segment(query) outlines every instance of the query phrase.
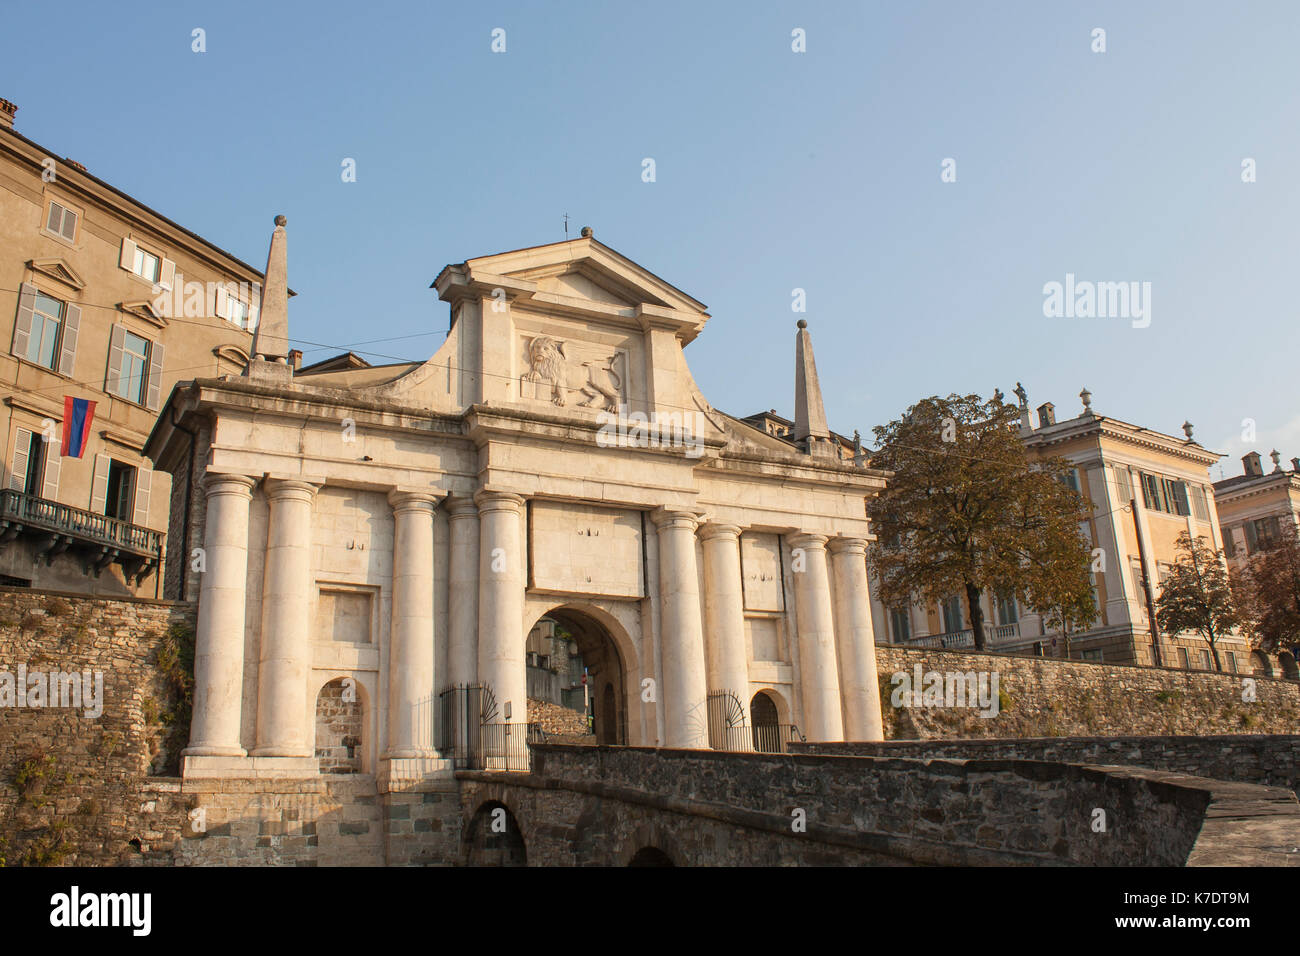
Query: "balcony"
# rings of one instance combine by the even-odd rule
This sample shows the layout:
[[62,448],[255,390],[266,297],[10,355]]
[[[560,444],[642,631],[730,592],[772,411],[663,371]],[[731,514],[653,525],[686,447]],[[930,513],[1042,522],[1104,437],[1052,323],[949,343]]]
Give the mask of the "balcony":
[[113,563],[120,564],[125,579],[135,579],[136,586],[161,563],[164,534],[102,514],[97,514],[13,490],[2,490],[0,494],[0,547],[19,537],[33,540],[37,544],[36,559],[51,565],[56,556],[69,551],[80,554],[85,572],[98,576],[103,569]]
[[[949,649],[974,647],[973,629],[967,629],[920,637],[908,641],[908,646]],[[1019,622],[996,626],[985,623],[986,647],[993,648],[1014,641],[1020,637],[1020,627]]]

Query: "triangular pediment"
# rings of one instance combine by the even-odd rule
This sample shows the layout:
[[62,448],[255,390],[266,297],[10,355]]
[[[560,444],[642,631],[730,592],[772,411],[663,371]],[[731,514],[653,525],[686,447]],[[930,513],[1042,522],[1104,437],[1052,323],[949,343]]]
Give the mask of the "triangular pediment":
[[68,264],[60,258],[31,259],[27,265],[31,270],[60,282],[78,291],[84,289],[86,283],[79,274]]
[[146,300],[134,302],[123,302],[118,304],[118,310],[134,316],[159,328],[166,328],[169,324],[168,319],[155,310],[152,304]]
[[510,292],[544,300],[552,298],[565,305],[589,302],[598,307],[629,310],[647,309],[668,314],[678,323],[701,327],[708,317],[704,304],[618,252],[590,237],[582,238],[470,259],[458,266],[448,266],[433,283],[445,297],[448,289],[457,285],[492,286],[494,279],[510,279]]

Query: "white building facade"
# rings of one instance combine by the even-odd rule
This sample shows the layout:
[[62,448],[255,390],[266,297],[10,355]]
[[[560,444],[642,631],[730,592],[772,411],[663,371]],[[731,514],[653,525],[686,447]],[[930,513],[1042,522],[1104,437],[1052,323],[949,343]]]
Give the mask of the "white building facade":
[[287,356],[287,309],[275,290],[284,285],[285,231],[281,223],[273,239],[254,358],[245,376],[194,380],[175,389],[147,446],[158,467],[174,474],[171,545],[186,549],[190,592],[199,594],[193,726],[184,764],[186,776],[314,775],[334,702],[351,707],[340,759],[389,783],[447,773],[454,765],[443,738],[444,692],[458,686],[485,687],[484,725],[520,725],[528,720],[525,659],[527,634],[542,617],[563,621],[598,667],[592,692],[600,741],[691,749],[711,745],[710,696],[737,701],[742,725],[760,710],[812,740],[882,739],[865,549],[871,536],[864,507],[886,476],[833,455],[806,329],[797,332],[798,448],[714,410],[698,390],[682,352],[710,318],[702,304],[590,237],[470,260],[443,269],[434,285],[451,310],[451,330],[441,348],[427,362],[296,375]]

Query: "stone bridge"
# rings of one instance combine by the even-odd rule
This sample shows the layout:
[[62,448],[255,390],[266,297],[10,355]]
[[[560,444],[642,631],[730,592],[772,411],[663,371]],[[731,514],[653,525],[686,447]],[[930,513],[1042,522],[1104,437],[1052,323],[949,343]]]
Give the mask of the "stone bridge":
[[472,865],[773,865],[1277,865],[1300,862],[1300,805],[1289,789],[1213,780],[1170,771],[1013,759],[932,759],[814,754],[771,755],[641,748],[546,745],[534,747],[532,773],[460,772],[461,863]]

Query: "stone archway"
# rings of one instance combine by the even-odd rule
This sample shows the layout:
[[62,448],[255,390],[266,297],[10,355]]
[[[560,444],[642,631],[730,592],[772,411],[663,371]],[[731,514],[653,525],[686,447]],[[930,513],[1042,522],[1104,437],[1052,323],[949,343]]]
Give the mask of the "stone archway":
[[1293,680],[1300,679],[1300,666],[1298,666],[1295,656],[1290,651],[1281,651],[1278,655],[1278,662],[1280,667],[1281,673],[1284,678]]
[[1254,675],[1258,676],[1273,677],[1273,667],[1267,655],[1260,651],[1256,650],[1251,652],[1250,657]]
[[779,708],[777,701],[769,691],[758,691],[750,701],[750,711],[753,730],[753,747],[756,752],[774,753],[782,750],[780,730]]
[[339,677],[326,682],[317,693],[315,711],[315,741],[314,750],[321,774],[353,774],[366,772],[368,755],[364,747],[366,737],[365,724],[366,712],[360,683],[351,677]]
[[564,605],[552,609],[541,616],[528,634],[528,656],[529,720],[539,722],[547,733],[573,738],[579,728],[571,715],[585,722],[580,736],[588,742],[606,745],[622,745],[628,743],[627,671],[623,656],[610,628],[589,609],[574,605]]
[[633,856],[627,865],[631,867],[672,867],[676,864],[663,850],[652,846],[647,846],[639,849]]
[[475,813],[466,829],[464,838],[465,860],[467,866],[500,867],[527,865],[527,855],[525,842],[516,818],[506,805],[498,801],[491,800],[483,803]]

